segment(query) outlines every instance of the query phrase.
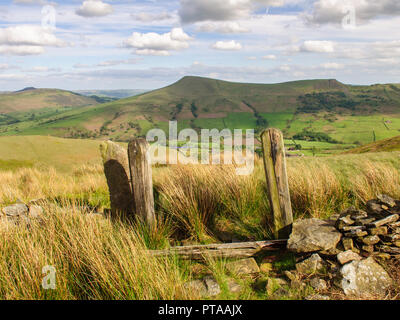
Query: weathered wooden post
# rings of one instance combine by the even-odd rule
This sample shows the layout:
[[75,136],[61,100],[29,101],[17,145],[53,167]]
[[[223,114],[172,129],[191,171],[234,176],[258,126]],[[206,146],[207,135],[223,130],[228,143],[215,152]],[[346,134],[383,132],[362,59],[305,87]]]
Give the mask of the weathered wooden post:
[[119,215],[128,216],[133,213],[134,205],[134,200],[130,180],[128,157],[125,149],[119,145],[111,141],[107,141],[100,145],[100,150],[104,166],[104,171],[109,189],[111,206],[111,212],[113,216]]
[[149,226],[154,227],[156,222],[155,215],[153,189],[151,161],[149,151],[149,144],[144,138],[140,138],[131,140],[128,146],[128,155],[131,178],[136,214],[141,218],[143,222],[147,223]]
[[285,150],[282,131],[270,128],[263,131],[261,135],[263,151],[264,166],[267,180],[269,202],[273,213],[274,233],[276,239],[287,239],[290,235],[293,222],[293,217],[290,197],[286,167]]

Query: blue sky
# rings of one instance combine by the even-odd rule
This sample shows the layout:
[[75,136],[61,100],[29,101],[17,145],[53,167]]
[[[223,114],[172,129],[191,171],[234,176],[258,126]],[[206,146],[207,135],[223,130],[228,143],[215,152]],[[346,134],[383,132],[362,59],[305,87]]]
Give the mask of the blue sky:
[[360,84],[399,82],[400,62],[400,0],[178,0],[172,1],[142,0],[84,0],[55,1],[37,0],[0,0],[0,90],[16,90],[27,86],[60,88],[74,90],[83,89],[115,89],[128,88],[149,89],[161,87],[176,81],[188,74],[241,82],[270,83],[304,79],[335,78],[345,83]]

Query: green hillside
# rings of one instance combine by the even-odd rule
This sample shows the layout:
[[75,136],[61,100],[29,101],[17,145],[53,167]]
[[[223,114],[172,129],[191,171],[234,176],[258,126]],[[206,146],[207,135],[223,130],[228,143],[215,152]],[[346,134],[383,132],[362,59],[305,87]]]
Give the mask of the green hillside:
[[375,152],[385,152],[400,151],[400,135],[395,137],[379,141],[356,148],[350,150],[344,153],[355,154],[359,154]]
[[73,138],[83,138],[110,139],[127,142],[132,136],[143,136],[152,128],[168,129],[168,121],[177,120],[180,129],[187,128],[247,129],[252,128],[259,130],[266,127],[276,127],[282,129],[286,138],[317,144],[327,143],[345,146],[360,145],[399,135],[400,123],[400,85],[393,84],[365,86],[352,86],[343,84],[335,80],[311,80],[272,84],[235,83],[199,77],[185,77],[168,87],[108,103],[63,110],[56,114],[43,114],[39,117],[26,119],[17,123],[0,123],[0,135],[50,135]]
[[96,104],[96,100],[68,91],[53,89],[43,89],[27,88],[18,92],[0,94],[0,114],[7,114],[15,112],[29,111],[46,108],[75,107],[78,107],[88,105],[92,105]]

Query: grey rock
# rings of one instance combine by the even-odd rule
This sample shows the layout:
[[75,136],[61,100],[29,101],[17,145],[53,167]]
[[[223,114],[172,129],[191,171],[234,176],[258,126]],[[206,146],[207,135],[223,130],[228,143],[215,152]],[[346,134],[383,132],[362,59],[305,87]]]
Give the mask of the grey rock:
[[227,269],[231,272],[239,275],[242,274],[255,274],[260,272],[260,269],[257,263],[254,258],[250,258],[248,259],[244,259],[231,262],[226,265]]
[[378,200],[383,204],[391,208],[395,207],[396,205],[396,203],[394,199],[387,195],[381,194],[377,196]]
[[328,286],[326,281],[322,279],[318,278],[313,278],[312,280],[311,278],[310,285],[311,287],[318,291],[322,291],[327,290]]
[[374,222],[368,225],[368,227],[377,228],[383,226],[387,224],[390,224],[395,222],[399,220],[400,216],[397,214],[393,214],[395,215],[391,215],[385,218]]
[[374,235],[372,236],[368,236],[362,239],[362,242],[367,245],[374,245],[380,242],[381,241],[379,237],[380,236]]
[[44,211],[42,207],[37,205],[30,205],[29,208],[29,217],[35,219],[37,219],[43,216]]
[[372,215],[379,216],[383,215],[385,211],[382,207],[378,200],[371,200],[367,202],[367,211],[369,215]]
[[216,296],[221,293],[221,290],[219,285],[213,276],[206,276],[203,280],[206,286],[207,290],[207,297],[212,297]]
[[336,229],[333,225],[321,219],[307,219],[305,220],[299,220],[294,223],[292,233],[288,241],[288,249],[296,253],[308,253],[327,250],[334,249],[341,239],[342,235]]
[[325,264],[322,258],[317,254],[313,254],[311,257],[301,262],[296,264],[296,269],[299,273],[304,274],[314,274],[314,273],[323,271],[325,268]]
[[343,266],[340,272],[342,277],[341,286],[345,294],[361,297],[365,297],[371,295],[375,295],[383,296],[392,284],[392,280],[386,271],[371,257],[361,261],[354,261]]
[[203,280],[194,280],[184,284],[184,288],[189,291],[194,293],[202,297],[208,296],[207,295],[207,288]]
[[369,234],[372,235],[387,235],[388,233],[388,228],[385,226],[381,226],[383,227],[376,228],[372,228],[368,230]]
[[358,261],[362,259],[358,254],[352,251],[348,250],[337,255],[337,259],[339,263],[343,265],[348,263],[352,261]]
[[348,251],[349,250],[353,250],[354,248],[354,243],[352,238],[342,238],[342,244],[344,248],[344,250]]
[[191,291],[195,292],[203,298],[207,298],[217,296],[221,291],[220,287],[214,278],[215,277],[209,276],[207,276],[201,280],[194,280],[187,283],[184,286],[185,289]]
[[17,203],[6,207],[2,209],[3,214],[10,217],[14,217],[28,214],[28,208],[25,204],[21,203]]

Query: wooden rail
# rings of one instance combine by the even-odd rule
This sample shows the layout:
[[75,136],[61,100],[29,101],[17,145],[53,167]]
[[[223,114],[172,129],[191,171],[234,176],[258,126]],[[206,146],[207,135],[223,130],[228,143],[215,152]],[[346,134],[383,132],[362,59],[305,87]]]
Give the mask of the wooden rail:
[[176,255],[184,259],[203,260],[208,257],[215,258],[246,258],[253,257],[263,252],[281,250],[286,248],[287,240],[273,240],[269,241],[248,242],[238,243],[218,244],[175,247],[168,250],[158,250],[150,251],[150,254],[154,256],[167,256]]

